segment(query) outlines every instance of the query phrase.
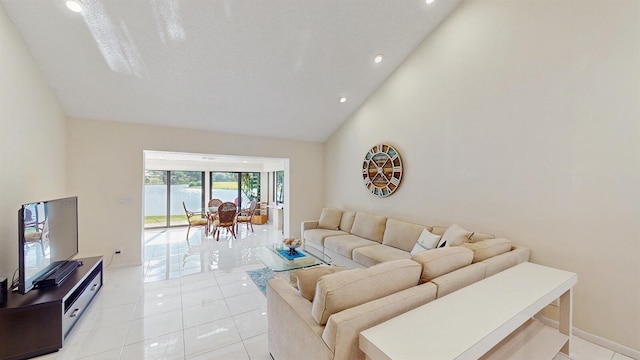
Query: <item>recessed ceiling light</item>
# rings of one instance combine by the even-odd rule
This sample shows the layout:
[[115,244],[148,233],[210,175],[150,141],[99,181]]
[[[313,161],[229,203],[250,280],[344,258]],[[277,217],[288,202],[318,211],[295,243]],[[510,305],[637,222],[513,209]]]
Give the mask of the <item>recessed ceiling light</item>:
[[82,12],[82,3],[78,0],[67,0],[66,3],[67,8],[74,12],[78,12],[76,13]]
[[340,103],[344,103],[348,100],[347,99],[346,97],[342,97],[339,99]]
[[380,63],[383,59],[384,55],[383,54],[379,54],[375,56],[374,61],[376,63]]
[[426,0],[426,4],[429,5],[433,3],[435,1],[433,0]]

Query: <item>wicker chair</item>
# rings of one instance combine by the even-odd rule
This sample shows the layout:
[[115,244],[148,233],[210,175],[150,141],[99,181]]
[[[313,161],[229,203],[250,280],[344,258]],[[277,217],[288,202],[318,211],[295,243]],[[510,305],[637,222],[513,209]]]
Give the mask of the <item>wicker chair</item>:
[[192,212],[186,209],[186,205],[183,200],[182,204],[187,217],[188,223],[187,238],[187,244],[189,241],[189,232],[192,227],[205,227],[205,237],[207,237],[209,233],[209,221],[205,213],[201,212]]
[[223,201],[219,199],[215,198],[210,200],[209,199],[208,206],[210,208],[216,208],[223,203]]
[[[216,198],[208,200],[208,205],[207,216],[209,220],[210,231],[209,229],[210,234],[214,234],[215,229],[214,225],[214,223],[217,218],[217,208],[224,202],[221,200]],[[210,228],[214,227],[213,229]]]
[[252,200],[248,208],[240,211],[236,217],[236,233],[239,229],[239,223],[245,223],[248,231],[250,225],[252,233],[254,231],[252,221],[253,216],[255,212],[257,205],[257,200]]
[[235,223],[237,208],[235,204],[230,202],[225,202],[218,206],[217,216],[214,222],[215,229],[216,241],[219,241],[219,237],[221,228],[224,228],[231,232],[233,238],[236,238],[235,227]]

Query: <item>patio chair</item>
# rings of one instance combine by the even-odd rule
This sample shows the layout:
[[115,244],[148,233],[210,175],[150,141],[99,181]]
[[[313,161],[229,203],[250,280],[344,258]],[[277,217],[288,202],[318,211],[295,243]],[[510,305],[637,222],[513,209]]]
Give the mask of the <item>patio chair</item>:
[[[208,206],[207,216],[209,220],[210,227],[215,226],[214,223],[217,218],[217,210],[219,206],[223,203],[223,201],[217,198],[213,198],[215,199],[210,199],[207,206]],[[214,235],[215,227],[212,229],[210,228],[209,232]]]
[[235,227],[235,221],[236,217],[237,209],[236,205],[230,202],[225,202],[218,206],[217,217],[214,221],[216,241],[219,241],[219,237],[221,228],[224,228],[231,232],[233,238],[236,238]]
[[209,233],[209,220],[204,212],[194,212],[187,210],[184,200],[182,203],[187,217],[188,223],[187,238],[187,243],[189,243],[189,232],[192,227],[204,227],[205,231],[205,237],[207,237]]
[[239,229],[239,223],[246,223],[247,231],[251,226],[251,232],[254,232],[252,221],[253,216],[255,212],[257,205],[257,200],[252,200],[248,208],[240,211],[236,217],[236,233]]

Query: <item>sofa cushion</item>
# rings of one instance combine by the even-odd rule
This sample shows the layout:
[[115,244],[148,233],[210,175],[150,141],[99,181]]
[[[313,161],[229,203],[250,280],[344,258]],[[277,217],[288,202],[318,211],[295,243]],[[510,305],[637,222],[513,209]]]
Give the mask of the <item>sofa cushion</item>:
[[449,227],[443,234],[438,244],[438,248],[449,246],[458,246],[469,240],[469,239],[472,234],[472,232],[465,230],[455,224]]
[[500,254],[507,252],[511,250],[511,243],[508,239],[502,238],[496,238],[492,239],[489,239],[473,243],[465,243],[461,245],[472,250],[474,254],[473,259],[473,263],[482,261]]
[[352,253],[352,258],[355,262],[368,267],[384,262],[403,259],[409,259],[411,255],[410,253],[393,247],[380,244],[377,245],[361,247],[354,249]]
[[416,243],[422,232],[424,226],[393,219],[387,219],[383,236],[382,244],[406,251],[410,252]]
[[339,236],[333,236],[325,238],[324,245],[326,248],[331,250],[341,255],[351,259],[353,250],[360,247],[368,246],[379,245],[379,243],[374,241],[368,240],[355,235],[343,235]]
[[467,242],[472,243],[495,238],[495,235],[484,233],[477,232],[473,232],[472,234],[467,241]]
[[441,236],[435,235],[425,228],[421,233],[414,247],[411,251],[411,256],[421,252],[432,249],[436,248],[440,240]]
[[422,265],[421,282],[428,282],[435,278],[468,265],[472,263],[473,257],[473,251],[461,246],[454,247],[447,247],[435,249],[424,252],[411,256],[411,260],[415,261]]
[[323,266],[325,265],[300,269],[295,272],[297,280],[297,286],[300,293],[303,297],[310,301],[312,301],[315,295],[317,281],[321,276],[348,269],[347,267],[339,266]]
[[347,232],[351,232],[356,213],[352,211],[343,211],[342,217],[340,222],[339,229],[340,230]]
[[342,271],[320,277],[317,283],[316,291],[312,306],[312,317],[321,325],[326,324],[329,317],[333,314],[349,308],[375,300],[408,288],[417,285],[420,275],[421,269],[420,265],[408,259],[382,263],[365,269],[355,269]]
[[339,230],[319,229],[312,229],[308,230],[305,230],[303,236],[306,242],[307,241],[324,247],[324,239],[330,236],[344,235],[348,235],[348,233]]
[[323,208],[318,224],[318,228],[337,230],[340,224],[342,214],[342,210],[333,208]]
[[354,222],[350,232],[355,235],[381,243],[385,229],[386,217],[357,212],[355,216]]

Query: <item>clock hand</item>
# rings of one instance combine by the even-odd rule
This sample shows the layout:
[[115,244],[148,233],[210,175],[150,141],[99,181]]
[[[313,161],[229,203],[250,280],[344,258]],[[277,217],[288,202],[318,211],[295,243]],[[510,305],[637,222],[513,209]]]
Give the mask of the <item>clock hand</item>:
[[385,161],[380,167],[380,168],[384,168],[385,165],[389,162],[390,158],[388,156]]

